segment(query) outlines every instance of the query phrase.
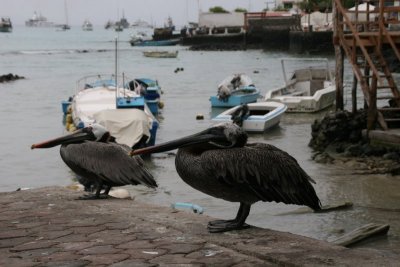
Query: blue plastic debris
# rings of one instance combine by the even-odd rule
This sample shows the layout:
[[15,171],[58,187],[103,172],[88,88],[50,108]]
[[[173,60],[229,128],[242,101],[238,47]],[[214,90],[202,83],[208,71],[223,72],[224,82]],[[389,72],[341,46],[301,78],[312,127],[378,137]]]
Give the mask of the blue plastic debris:
[[203,209],[203,208],[198,205],[190,203],[178,202],[171,204],[171,207],[175,209],[182,208],[192,209],[194,213],[202,214],[204,210]]

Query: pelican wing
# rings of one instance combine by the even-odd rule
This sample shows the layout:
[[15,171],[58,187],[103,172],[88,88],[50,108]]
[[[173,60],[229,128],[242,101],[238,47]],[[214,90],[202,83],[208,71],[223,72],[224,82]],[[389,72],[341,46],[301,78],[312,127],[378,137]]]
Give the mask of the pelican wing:
[[257,144],[249,144],[242,148],[223,149],[207,151],[202,154],[202,167],[209,173],[210,177],[216,177],[223,183],[234,186],[242,186],[251,191],[262,201],[274,201],[289,204],[307,205],[314,209],[319,209],[320,202],[310,182],[314,182],[305,171],[301,168],[296,160],[287,153],[271,145],[267,144],[255,143]]
[[101,179],[103,183],[115,186],[120,186],[130,184],[136,185],[141,184],[151,187],[158,187],[152,175],[145,168],[143,160],[139,157],[130,157],[128,154],[128,150],[121,145],[112,143],[90,142],[85,142],[80,144],[69,144],[61,149],[61,157],[68,166],[77,173],[83,176],[89,177],[92,179]]

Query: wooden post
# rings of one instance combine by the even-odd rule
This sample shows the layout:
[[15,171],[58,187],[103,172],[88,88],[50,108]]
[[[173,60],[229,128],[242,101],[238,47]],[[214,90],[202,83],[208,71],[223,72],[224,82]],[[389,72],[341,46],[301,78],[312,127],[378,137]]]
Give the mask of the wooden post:
[[333,40],[335,55],[335,74],[336,96],[336,110],[344,110],[343,89],[343,76],[344,70],[343,66],[344,64],[344,60],[343,49],[341,48],[338,34],[339,21],[343,21],[338,11],[337,12],[335,1],[332,1],[333,23]]
[[[364,77],[369,77],[370,73],[370,69],[368,65],[366,64],[365,68],[364,69]],[[368,110],[368,106],[369,102],[368,104],[365,98],[364,99],[364,109],[367,110]],[[366,79],[366,84],[368,85],[368,89],[370,84],[369,78]]]
[[356,75],[353,75],[352,93],[352,112],[354,115],[357,111],[357,87],[358,81]]

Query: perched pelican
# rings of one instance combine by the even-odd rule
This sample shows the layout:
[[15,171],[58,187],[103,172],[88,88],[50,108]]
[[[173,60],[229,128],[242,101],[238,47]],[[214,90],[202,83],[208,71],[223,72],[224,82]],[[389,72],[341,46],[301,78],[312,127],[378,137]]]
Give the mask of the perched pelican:
[[287,153],[269,144],[259,143],[247,144],[247,135],[243,129],[235,124],[229,123],[219,124],[199,133],[179,139],[150,147],[133,150],[130,155],[137,155],[161,152],[179,148],[175,160],[176,169],[181,178],[192,187],[206,194],[232,202],[241,202],[236,218],[232,220],[220,220],[208,222],[208,232],[222,232],[249,227],[245,222],[249,214],[251,205],[258,201],[271,201],[308,206],[315,210],[320,210],[320,201],[310,182],[315,183],[299,165],[295,159]]
[[[41,148],[50,148],[61,144],[60,153],[63,160],[79,177],[79,182],[85,186],[92,185],[96,186],[96,191],[95,195],[86,195],[80,199],[87,199],[106,198],[112,186],[121,186],[131,184],[135,185],[142,184],[152,188],[157,187],[157,183],[144,166],[143,160],[139,157],[130,157],[129,153],[131,150],[128,146],[115,143],[109,142],[110,134],[104,127],[99,124],[94,124],[90,126],[83,128],[72,133],[55,139],[32,145],[30,149]],[[100,191],[105,187],[105,193],[100,196]]]

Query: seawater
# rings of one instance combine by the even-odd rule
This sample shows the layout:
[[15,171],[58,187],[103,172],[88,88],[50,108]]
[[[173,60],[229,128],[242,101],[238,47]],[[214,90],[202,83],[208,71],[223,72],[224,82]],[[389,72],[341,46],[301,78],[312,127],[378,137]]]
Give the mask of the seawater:
[[[164,92],[162,96],[165,106],[160,117],[160,126],[157,138],[158,143],[166,141],[205,129],[212,124],[211,118],[222,111],[210,107],[209,96],[214,95],[219,82],[231,73],[244,73],[249,74],[262,93],[283,83],[280,59],[284,57],[311,57],[307,55],[294,55],[283,52],[258,50],[236,51],[191,51],[182,46],[157,48],[131,47],[128,41],[133,30],[129,29],[119,33],[98,27],[92,32],[84,32],[78,26],[62,33],[52,28],[30,28],[15,26],[13,33],[0,33],[0,75],[10,73],[24,76],[26,79],[0,84],[0,191],[13,191],[19,188],[33,188],[57,185],[65,186],[72,183],[74,175],[59,157],[59,148],[30,151],[31,144],[61,135],[65,133],[61,108],[61,101],[74,94],[76,81],[83,76],[100,73],[109,74],[115,72],[115,38],[118,37],[119,57],[118,70],[131,77],[150,77],[158,80]],[[399,253],[400,243],[400,178],[387,175],[357,175],[351,170],[332,165],[318,164],[311,160],[312,150],[307,146],[311,136],[311,123],[329,111],[316,114],[284,114],[280,126],[266,133],[250,135],[249,142],[268,142],[290,153],[316,182],[315,188],[323,205],[351,200],[355,205],[351,209],[326,213],[301,212],[300,207],[275,203],[258,203],[253,206],[247,222],[256,226],[294,233],[328,241],[367,223],[391,224],[387,238],[379,238],[359,246],[380,248]],[[175,202],[189,202],[202,206],[207,215],[220,218],[234,218],[239,204],[219,200],[199,192],[182,182],[175,170],[173,156],[165,153],[154,156],[146,162],[160,185],[159,189],[154,191],[139,187],[128,187],[138,200],[165,206]],[[159,59],[143,57],[142,52],[149,49],[179,50],[177,59]],[[349,85],[353,76],[347,63],[344,72],[346,81]],[[334,55],[327,55],[332,67],[334,63]],[[346,101],[350,103],[350,90],[346,90]],[[204,115],[205,120],[195,120],[198,114]],[[175,68],[184,68],[176,73]]]

